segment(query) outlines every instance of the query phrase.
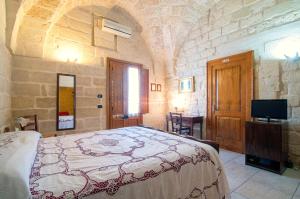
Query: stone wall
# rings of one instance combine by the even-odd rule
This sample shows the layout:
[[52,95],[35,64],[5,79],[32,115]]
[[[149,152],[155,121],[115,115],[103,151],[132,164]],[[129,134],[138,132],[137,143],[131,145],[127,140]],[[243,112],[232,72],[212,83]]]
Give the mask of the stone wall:
[[10,83],[11,71],[10,63],[11,57],[9,52],[6,47],[6,38],[5,34],[6,26],[6,18],[5,5],[5,1],[1,1],[0,4],[0,133],[2,130],[2,128],[10,124],[11,115],[10,94]]
[[105,89],[105,67],[94,67],[86,65],[49,61],[38,58],[33,58],[13,56],[12,85],[12,108],[13,117],[37,114],[39,119],[39,130],[43,133],[56,131],[56,89],[57,73],[73,74],[76,75],[76,82],[77,86],[76,90],[77,116],[77,121],[76,132],[96,130],[102,129],[106,127],[106,120],[104,115],[106,110],[105,108],[101,110],[96,108],[96,106],[100,101],[96,98],[97,94],[105,94],[106,90]]
[[[140,34],[141,29],[137,23],[125,12],[121,10],[111,10],[99,9],[98,14],[114,19],[133,28],[134,32],[131,39],[118,38],[118,46],[117,51],[92,46],[91,41],[92,21],[90,12],[88,14],[89,7],[81,7],[73,10],[66,15],[52,28],[44,45],[44,54],[42,58],[32,58],[24,56],[13,56],[12,87],[12,108],[13,117],[34,114],[38,114],[40,130],[43,133],[52,132],[56,130],[56,77],[57,73],[75,74],[77,79],[77,129],[73,132],[82,132],[102,129],[106,129],[106,70],[107,66],[106,61],[108,57],[139,63],[150,70],[150,81],[153,82],[161,83],[164,91],[164,70],[153,62],[150,54]],[[159,128],[163,128],[163,120],[165,112],[165,99],[163,91],[159,93],[150,92],[150,113],[144,116],[144,123]],[[112,41],[113,35],[101,32],[101,35],[95,35],[102,38],[102,41]],[[102,102],[104,109],[97,109],[95,105],[99,104],[99,99],[96,98],[97,94],[103,94],[104,98]],[[71,62],[68,62],[68,51],[72,51],[77,59],[75,63],[72,57]],[[27,27],[35,27],[33,23]],[[97,12],[97,7],[93,9]]]
[[[283,1],[267,0],[255,1],[229,0],[227,1],[219,1],[216,5],[211,8],[209,13],[201,18],[198,25],[193,28],[181,49],[175,59],[176,65],[167,75],[168,98],[169,110],[173,110],[176,102],[172,101],[176,96],[180,96],[182,103],[182,107],[186,112],[206,115],[206,87],[206,64],[208,60],[218,58],[251,50],[255,51],[255,98],[287,98],[289,102],[289,156],[295,163],[300,164],[300,114],[299,110],[300,104],[300,92],[299,88],[300,74],[300,70],[299,63],[293,63],[273,57],[272,54],[273,46],[285,40],[282,39],[290,36],[299,35],[300,31],[300,6],[299,1]],[[196,82],[196,92],[188,94],[178,94],[178,77],[195,76]]]

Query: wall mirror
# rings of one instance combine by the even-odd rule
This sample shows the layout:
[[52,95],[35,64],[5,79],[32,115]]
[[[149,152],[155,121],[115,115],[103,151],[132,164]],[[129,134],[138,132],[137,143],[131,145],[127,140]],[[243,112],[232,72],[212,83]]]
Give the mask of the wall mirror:
[[76,76],[74,75],[62,74],[58,74],[57,77],[57,131],[68,130],[70,130],[75,129],[76,123]]

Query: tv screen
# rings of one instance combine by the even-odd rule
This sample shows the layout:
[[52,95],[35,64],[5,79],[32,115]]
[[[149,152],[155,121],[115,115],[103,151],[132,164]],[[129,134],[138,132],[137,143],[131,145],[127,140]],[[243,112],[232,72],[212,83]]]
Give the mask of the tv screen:
[[252,106],[251,113],[252,117],[257,118],[279,119],[287,119],[287,100],[285,99],[281,99],[277,100],[252,100]]

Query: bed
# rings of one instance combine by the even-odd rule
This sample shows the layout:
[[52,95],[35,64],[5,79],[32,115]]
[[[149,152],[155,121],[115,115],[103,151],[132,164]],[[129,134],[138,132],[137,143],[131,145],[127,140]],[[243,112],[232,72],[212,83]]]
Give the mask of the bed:
[[1,163],[0,168],[0,198],[53,198],[121,199],[169,199],[173,198],[180,199],[196,198],[221,199],[230,198],[230,192],[222,164],[219,159],[217,151],[208,145],[191,140],[155,130],[141,127],[129,127],[118,129],[108,130],[50,138],[39,138],[39,132],[21,132],[9,133],[0,136],[0,159]]

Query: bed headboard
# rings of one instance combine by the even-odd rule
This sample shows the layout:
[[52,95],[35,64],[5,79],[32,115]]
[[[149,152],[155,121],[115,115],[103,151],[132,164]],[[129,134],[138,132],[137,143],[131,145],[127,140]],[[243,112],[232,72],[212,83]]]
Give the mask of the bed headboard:
[[177,136],[184,137],[184,138],[196,141],[209,145],[215,149],[219,154],[219,144],[217,142],[210,140],[202,140],[192,136],[185,135],[181,135],[176,133],[164,131],[165,130],[158,129],[151,127],[143,125],[138,125],[141,127],[142,127],[155,130],[171,134]]

